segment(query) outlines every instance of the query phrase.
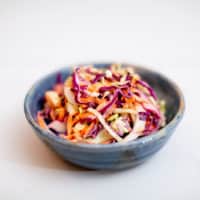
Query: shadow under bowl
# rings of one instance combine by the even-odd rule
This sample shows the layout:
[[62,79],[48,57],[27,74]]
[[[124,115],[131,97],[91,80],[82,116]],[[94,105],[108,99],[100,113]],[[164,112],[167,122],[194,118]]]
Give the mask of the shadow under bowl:
[[[166,104],[166,119],[167,123],[165,127],[154,133],[148,136],[142,137],[136,140],[125,143],[117,143],[104,145],[100,144],[77,144],[63,139],[40,128],[36,121],[37,111],[41,109],[43,98],[45,91],[51,89],[55,83],[57,75],[61,74],[62,82],[70,75],[73,69],[73,66],[68,66],[62,69],[56,71],[48,75],[36,82],[28,92],[25,98],[24,105],[25,116],[37,135],[47,144],[60,155],[63,159],[80,166],[91,169],[121,169],[133,167],[142,163],[152,156],[163,147],[175,130],[183,115],[185,107],[184,98],[182,92],[177,86],[177,85],[161,74],[146,68],[138,66],[126,64],[122,64],[122,65],[131,67],[146,81],[154,88],[159,98],[165,100]],[[93,65],[98,68],[107,68],[112,63],[98,63]]]

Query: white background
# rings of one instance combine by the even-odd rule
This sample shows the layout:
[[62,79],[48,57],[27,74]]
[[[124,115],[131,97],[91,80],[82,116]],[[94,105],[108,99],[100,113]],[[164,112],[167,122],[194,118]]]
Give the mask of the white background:
[[[142,0],[138,1],[74,0],[42,1],[36,0],[28,1],[0,0],[0,7],[0,144],[0,199],[68,199],[76,200],[83,199],[113,199],[170,200],[168,199],[195,200],[200,200],[200,136],[199,127],[200,121],[199,116],[200,110],[199,106],[200,98],[199,92],[200,82],[200,61],[199,57],[200,49],[200,1],[196,0],[180,1],[176,0],[157,1],[148,1]],[[92,61],[113,61],[135,63],[149,66],[161,72],[177,82],[182,89],[186,99],[186,110],[184,118],[177,130],[169,142],[156,156],[146,163],[136,168],[118,172],[105,172],[84,170],[65,163],[44,145],[40,141],[35,135],[25,119],[23,112],[23,100],[26,92],[33,82],[46,73],[68,64]]]

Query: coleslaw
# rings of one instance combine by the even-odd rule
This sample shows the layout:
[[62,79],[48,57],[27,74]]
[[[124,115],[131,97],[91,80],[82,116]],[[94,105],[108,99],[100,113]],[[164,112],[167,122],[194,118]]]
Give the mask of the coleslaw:
[[60,81],[62,76],[58,75],[57,80],[53,88],[45,92],[44,97],[45,101],[42,110],[38,111],[37,116],[37,121],[40,127],[46,130],[51,134],[54,134],[66,140],[73,142],[93,144],[107,144],[119,142],[127,142],[151,134],[165,126],[165,103],[163,100],[159,100],[153,88],[139,76],[139,74],[135,73],[133,68],[129,67],[123,67],[118,64],[113,64],[106,69],[102,68],[96,68],[93,66],[87,66],[75,67],[73,73],[64,82]]

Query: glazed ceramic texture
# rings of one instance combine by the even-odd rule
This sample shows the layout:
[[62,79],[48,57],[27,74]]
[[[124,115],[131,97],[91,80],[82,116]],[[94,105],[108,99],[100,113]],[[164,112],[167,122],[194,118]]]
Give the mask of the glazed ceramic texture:
[[[28,92],[25,98],[24,105],[25,116],[39,138],[47,144],[65,160],[77,165],[87,168],[94,169],[105,169],[112,170],[128,168],[136,166],[147,160],[151,157],[163,147],[173,133],[178,124],[183,116],[185,107],[183,94],[178,87],[174,83],[164,76],[149,69],[138,66],[126,64],[121,65],[132,67],[146,81],[153,87],[160,99],[164,99],[166,102],[166,115],[167,125],[160,130],[148,136],[143,137],[136,140],[125,143],[105,144],[107,145],[97,144],[80,144],[72,143],[46,131],[40,128],[36,121],[36,117],[37,111],[41,109],[44,94],[46,90],[51,89],[54,84],[55,84],[57,75],[60,74],[63,82],[71,73],[74,66],[68,66],[52,73],[39,80]],[[102,68],[108,67],[111,63],[94,64],[95,67]]]

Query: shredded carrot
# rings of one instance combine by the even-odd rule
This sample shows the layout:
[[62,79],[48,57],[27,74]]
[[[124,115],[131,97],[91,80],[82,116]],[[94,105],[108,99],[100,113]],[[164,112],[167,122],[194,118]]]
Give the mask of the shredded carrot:
[[95,102],[94,101],[95,98],[93,97],[87,97],[85,98],[80,98],[80,101],[83,103]]
[[82,131],[82,135],[87,136],[90,131],[94,128],[96,122],[91,123],[88,127],[87,125]]
[[40,127],[44,129],[48,129],[48,128],[45,121],[43,117],[42,117],[40,112],[38,112],[37,115],[37,120]]
[[74,119],[72,119],[72,125],[74,126],[80,119],[80,113],[79,113],[75,115]]
[[130,98],[126,98],[126,100],[125,100],[127,104],[132,103],[130,104],[134,103],[135,99],[132,97]]
[[52,119],[53,121],[56,120],[55,110],[54,112],[53,108],[50,112],[51,121]]
[[102,85],[100,83],[96,83],[88,86],[88,91],[93,92],[95,92],[99,90],[99,89]]
[[72,131],[72,117],[70,114],[67,119],[67,134],[70,135]]
[[65,116],[65,108],[61,107],[62,108],[58,108],[55,110],[56,116],[59,121],[63,121]]
[[89,118],[95,118],[95,117],[92,113],[86,112],[82,113],[77,113],[74,118],[72,122],[73,127],[80,119]]
[[104,114],[105,118],[106,117],[112,113],[113,113],[113,112],[116,107],[116,105],[114,104],[110,107],[109,111]]
[[88,112],[83,112],[85,113],[81,113],[80,116],[81,119],[93,117],[96,117],[94,115]]
[[102,98],[103,99],[97,98],[95,98],[95,102],[99,105],[101,104],[105,104],[107,102],[106,99]]
[[110,139],[108,140],[101,143],[102,144],[110,144],[113,140],[114,139]]

